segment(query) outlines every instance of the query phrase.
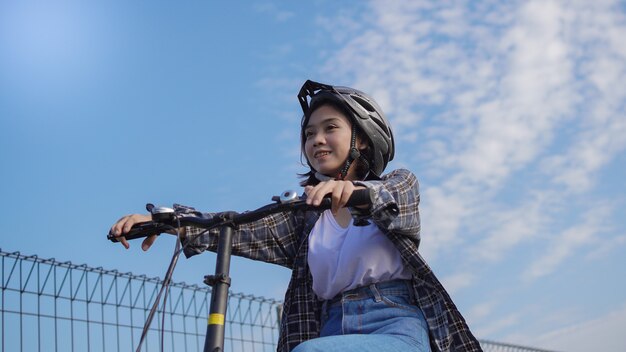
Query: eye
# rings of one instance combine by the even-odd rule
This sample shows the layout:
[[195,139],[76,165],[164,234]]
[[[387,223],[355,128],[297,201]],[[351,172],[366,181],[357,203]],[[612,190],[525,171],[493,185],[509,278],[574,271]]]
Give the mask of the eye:
[[306,139],[307,139],[314,135],[314,133],[312,131],[308,130],[307,131],[306,130],[304,134],[305,138]]

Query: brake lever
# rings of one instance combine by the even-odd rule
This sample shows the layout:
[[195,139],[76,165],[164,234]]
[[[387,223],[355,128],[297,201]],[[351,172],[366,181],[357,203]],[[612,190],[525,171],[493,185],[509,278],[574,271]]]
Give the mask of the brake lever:
[[160,235],[160,234],[173,229],[174,227],[170,225],[175,219],[175,209],[164,207],[157,207],[150,203],[146,204],[146,210],[151,213],[152,221],[143,222],[134,224],[129,231],[121,236],[116,236],[110,233],[107,235],[107,239],[114,243],[119,242],[119,238],[123,237],[127,240],[131,240],[139,238],[146,237],[153,235]]
[[139,238],[146,237],[153,235],[160,235],[160,234],[170,230],[173,228],[172,226],[152,221],[148,221],[146,222],[138,223],[133,226],[127,233],[120,236],[116,236],[110,233],[107,235],[107,239],[114,243],[119,242],[119,238],[123,237],[127,240],[131,240]]

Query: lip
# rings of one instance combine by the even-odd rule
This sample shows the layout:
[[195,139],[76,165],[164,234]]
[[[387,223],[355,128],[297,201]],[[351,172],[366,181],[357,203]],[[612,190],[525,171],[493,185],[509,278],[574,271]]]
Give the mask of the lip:
[[321,151],[316,151],[314,154],[314,158],[318,159],[321,158],[322,158],[330,154],[331,152],[327,150],[319,150]]

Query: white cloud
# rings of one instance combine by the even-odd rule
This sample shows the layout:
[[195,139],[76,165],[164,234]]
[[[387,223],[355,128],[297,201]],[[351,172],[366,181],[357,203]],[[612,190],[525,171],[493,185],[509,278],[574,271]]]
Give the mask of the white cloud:
[[449,276],[442,278],[442,283],[448,292],[452,295],[459,290],[463,288],[471,285],[475,277],[475,275],[471,273],[467,272],[462,272],[464,273],[459,273]]
[[467,321],[479,321],[493,313],[494,309],[498,302],[492,301],[487,302],[483,302],[475,305],[468,310],[467,315]]
[[494,76],[486,77],[487,82],[478,82],[487,86],[489,81],[499,80],[493,91],[483,92],[483,102],[479,102],[469,109],[476,123],[466,125],[468,139],[464,148],[456,156],[462,177],[459,182],[475,182],[497,187],[510,176],[511,172],[531,162],[550,141],[552,133],[558,122],[566,117],[576,97],[569,87],[573,81],[569,68],[573,65],[567,54],[568,48],[560,35],[561,9],[557,4],[550,2],[529,2],[521,6],[515,22],[500,39],[499,45],[492,54],[498,61]]
[[[624,167],[615,164],[626,148],[626,44],[626,25],[623,8],[618,1],[553,1],[522,1],[438,2],[434,1],[372,2],[368,10],[356,17],[343,12],[336,22],[332,19],[320,20],[339,44],[339,49],[324,56],[323,73],[328,79],[352,85],[372,94],[391,118],[397,138],[396,162],[414,170],[422,180],[422,241],[420,250],[429,261],[437,261],[438,266],[463,266],[462,270],[452,267],[445,286],[452,290],[469,287],[475,282],[490,282],[479,275],[490,275],[505,264],[524,279],[519,285],[535,285],[538,278],[555,273],[572,257],[593,261],[624,243],[624,223],[615,223],[611,202],[626,200],[623,191],[618,190],[598,202],[598,179],[608,167]],[[498,318],[494,306],[486,304],[473,309],[472,316],[493,321],[476,332],[478,336],[493,335],[521,324],[521,313]],[[509,254],[528,249],[538,258],[530,265]]]
[[458,235],[460,231],[461,224],[461,220],[468,211],[463,200],[457,197],[453,194],[446,194],[442,189],[435,187],[431,187],[422,191],[422,198],[426,198],[428,206],[423,206],[422,214],[422,229],[423,234],[420,250],[426,258],[434,258],[442,247],[459,242]]
[[531,197],[530,201],[521,206],[507,211],[505,210],[498,212],[494,211],[494,215],[490,217],[491,228],[487,230],[486,236],[475,245],[468,250],[473,260],[482,261],[498,261],[502,259],[508,251],[521,243],[531,240],[539,233],[546,220],[544,215],[541,209],[544,204],[540,198]]
[[275,21],[280,22],[284,22],[294,17],[296,15],[291,11],[285,10],[278,7],[273,3],[264,3],[260,4],[255,4],[254,8],[257,12],[271,16]]
[[547,348],[563,351],[577,352],[590,351],[626,351],[626,340],[624,337],[624,328],[626,325],[626,305],[596,319],[580,323],[539,336],[527,336],[522,342],[533,341],[533,344]]
[[617,250],[626,245],[626,234],[624,235],[620,235],[610,238],[606,238],[601,241],[597,247],[586,255],[585,259],[593,261],[593,260],[597,260],[607,256],[611,252]]
[[544,167],[555,183],[565,185],[570,191],[581,192],[589,190],[594,184],[594,177],[600,168],[610,162],[615,155],[626,148],[626,120],[624,116],[626,96],[626,87],[623,83],[626,78],[626,46],[616,38],[626,35],[626,26],[623,13],[614,10],[616,3],[605,1],[591,6],[585,3],[576,3],[575,10],[570,10],[570,17],[577,22],[571,25],[572,45],[579,48],[588,47],[585,51],[578,50],[576,54],[580,75],[578,84],[584,99],[580,105],[579,125],[580,129],[567,150],[546,159]]
[[[531,207],[534,222],[526,227],[529,203],[524,201],[516,208],[495,209],[493,201],[520,170],[529,170],[540,163],[556,183],[585,184],[587,189],[594,184],[594,173],[626,148],[626,133],[618,102],[623,102],[626,96],[614,82],[624,82],[625,60],[620,60],[624,51],[615,39],[626,34],[616,17],[611,18],[609,5],[601,4],[597,6],[559,1],[536,1],[502,4],[497,2],[481,3],[475,10],[465,4],[417,1],[383,4],[373,2],[360,25],[358,20],[343,20],[351,25],[344,28],[331,27],[328,32],[343,32],[341,48],[325,62],[324,72],[343,82],[347,80],[378,98],[394,124],[398,141],[398,158],[414,160],[416,154],[429,175],[439,175],[438,183],[425,185],[423,189],[423,217],[428,240],[423,241],[423,249],[434,257],[443,247],[462,245],[459,235],[483,237],[485,259],[492,259],[524,242],[537,227],[540,216],[552,202],[544,202]],[[563,147],[555,144],[554,135],[573,125],[565,154],[560,152]],[[590,102],[583,99],[590,89],[607,86],[601,101]],[[599,55],[583,49],[599,40],[610,49]],[[474,223],[488,209],[494,225],[486,229]],[[533,190],[538,194],[547,192],[563,201],[570,193],[555,193],[546,186]],[[608,127],[613,131],[608,137],[599,133]],[[587,26],[579,25],[580,17],[587,18]],[[413,143],[434,148],[412,148]],[[473,232],[478,229],[485,230],[486,236]],[[601,33],[620,33],[601,38]],[[608,55],[610,64],[594,66],[607,60]]]
[[503,317],[499,319],[494,320],[487,324],[476,327],[473,331],[475,335],[480,336],[487,336],[494,335],[511,327],[516,325],[522,318],[520,313],[514,313]]
[[550,245],[544,255],[537,259],[534,259],[523,275],[525,280],[532,280],[549,274],[556,270],[559,265],[578,250],[595,242],[597,235],[605,229],[606,220],[611,211],[608,206],[599,206],[588,211],[580,223],[575,224],[565,230],[558,236],[552,240]]

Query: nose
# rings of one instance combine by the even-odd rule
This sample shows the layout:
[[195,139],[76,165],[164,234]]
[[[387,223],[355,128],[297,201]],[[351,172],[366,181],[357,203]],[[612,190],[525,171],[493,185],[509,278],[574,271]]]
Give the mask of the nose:
[[321,133],[317,132],[319,133],[314,133],[314,134],[311,138],[313,146],[317,146],[321,144],[325,143],[325,139],[323,133]]

